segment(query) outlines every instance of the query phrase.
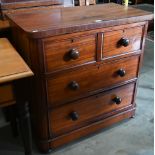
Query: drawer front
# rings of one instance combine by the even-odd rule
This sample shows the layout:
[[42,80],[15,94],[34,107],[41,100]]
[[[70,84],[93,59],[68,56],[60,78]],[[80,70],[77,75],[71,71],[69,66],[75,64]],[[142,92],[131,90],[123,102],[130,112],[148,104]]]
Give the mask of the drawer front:
[[57,70],[61,70],[67,68],[68,68],[82,64],[94,61],[96,61],[96,34],[94,33],[90,34],[85,33],[79,34],[65,35],[57,37],[45,39],[43,40],[44,48],[45,66],[46,72],[52,72]]
[[103,33],[103,47],[101,48],[102,50],[102,59],[106,59],[106,58],[115,56],[132,52],[136,51],[141,49],[142,36],[143,30],[143,26],[140,26],[136,27],[124,29],[108,32]]
[[[125,81],[136,78],[137,76],[139,60],[139,56],[133,56],[131,57],[115,61],[108,63],[102,64],[99,66],[93,64],[93,65],[86,66],[79,69],[70,71],[54,76],[47,80],[48,100],[50,106],[54,106],[69,102],[79,98],[82,97],[92,94],[93,92],[103,88],[111,86],[115,84],[118,84]],[[124,76],[119,73],[124,73],[125,70],[125,72]]]
[[0,88],[0,106],[6,102],[10,102],[14,100],[13,91],[12,85],[10,84],[6,84],[8,85],[1,85]]
[[132,106],[133,101],[133,97],[135,85],[135,83],[130,83],[130,84],[111,90],[113,91],[108,91],[91,97],[80,100],[78,102],[74,102],[54,109],[50,112],[50,120],[52,135],[56,136],[65,133],[83,126],[88,125],[93,122],[106,116],[117,113],[120,109],[122,110],[127,107]]

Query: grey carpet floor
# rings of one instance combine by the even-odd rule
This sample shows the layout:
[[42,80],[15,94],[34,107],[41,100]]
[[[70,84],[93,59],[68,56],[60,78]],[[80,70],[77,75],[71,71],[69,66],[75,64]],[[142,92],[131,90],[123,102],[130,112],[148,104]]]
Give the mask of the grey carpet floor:
[[133,7],[147,11],[152,12],[154,12],[154,5],[152,4],[142,3],[144,4],[131,5]]
[[[154,68],[153,63],[154,59],[153,54],[153,41],[146,40],[145,52],[144,61],[139,81],[139,85],[137,95],[136,101],[137,105],[137,109],[135,118],[127,120],[112,126],[106,129],[99,133],[87,138],[71,144],[57,151],[49,154],[56,155],[154,155],[153,148],[153,143],[154,135],[153,130],[154,126],[153,124],[154,120],[153,107],[154,109],[153,102],[153,94],[154,90],[153,86],[154,80],[153,73]],[[4,127],[0,129],[0,155],[23,155],[23,147],[21,143],[20,138],[14,139],[11,134],[9,125]],[[34,146],[33,145],[34,155],[41,155]]]

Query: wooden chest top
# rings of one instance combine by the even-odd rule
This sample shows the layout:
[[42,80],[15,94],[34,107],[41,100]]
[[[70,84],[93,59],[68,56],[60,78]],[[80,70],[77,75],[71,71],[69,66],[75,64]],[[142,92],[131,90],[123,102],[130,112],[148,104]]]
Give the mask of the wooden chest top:
[[31,11],[24,13],[15,13],[9,14],[7,15],[10,20],[13,21],[14,24],[18,26],[29,35],[34,38],[40,38],[44,37],[57,35],[70,33],[89,30],[93,29],[106,27],[137,22],[145,21],[153,19],[153,14],[149,12],[144,11],[130,7],[127,7],[112,3],[108,3],[108,4],[99,5],[87,6],[78,7],[58,8],[49,10]]

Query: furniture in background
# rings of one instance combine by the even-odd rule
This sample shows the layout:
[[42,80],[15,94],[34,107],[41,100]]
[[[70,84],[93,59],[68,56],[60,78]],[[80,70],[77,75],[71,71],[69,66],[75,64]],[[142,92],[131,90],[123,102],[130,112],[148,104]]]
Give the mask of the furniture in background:
[[46,7],[59,6],[63,6],[63,0],[13,0],[15,1],[9,0],[1,0],[0,5],[0,9],[1,7],[0,11],[1,17],[5,18],[5,13],[12,12],[16,11],[21,12],[23,11],[24,12],[28,9],[33,9],[37,11],[38,10],[43,7],[43,8]]
[[15,13],[20,13],[24,12],[24,13],[30,10],[32,11],[33,10],[34,12],[45,9],[49,9],[61,7],[73,6],[73,4],[72,0],[12,0],[1,0],[0,3],[0,37],[5,37],[9,39],[11,42],[11,37],[10,39],[11,34],[10,30],[10,26],[6,18],[5,19],[5,14],[8,13],[12,13],[17,12]]
[[35,74],[32,84],[33,99],[31,105],[32,124],[36,135],[36,140],[40,150],[46,152],[59,147],[72,141],[93,133],[122,120],[128,118],[135,116],[136,103],[135,102],[138,76],[142,61],[144,49],[145,38],[147,31],[147,21],[153,19],[153,14],[130,7],[126,9],[126,7],[112,3],[107,3],[109,4],[64,8],[35,12],[23,13],[17,14],[15,13],[7,15],[10,22],[13,35],[14,45],[20,52]]
[[[17,115],[16,115],[19,120],[20,129],[23,140],[23,142],[25,150],[25,155],[31,155],[32,153],[32,148],[31,133],[29,115],[27,99],[28,98],[27,96],[28,92],[26,90],[26,84],[27,82],[25,78],[32,76],[33,74],[32,72],[21,57],[19,55],[6,38],[0,38],[0,108],[4,107],[8,107],[13,108],[16,106]],[[12,118],[13,123],[17,123]]]
[[74,6],[82,6],[95,5],[96,4],[96,0],[75,0],[74,4],[76,5]]

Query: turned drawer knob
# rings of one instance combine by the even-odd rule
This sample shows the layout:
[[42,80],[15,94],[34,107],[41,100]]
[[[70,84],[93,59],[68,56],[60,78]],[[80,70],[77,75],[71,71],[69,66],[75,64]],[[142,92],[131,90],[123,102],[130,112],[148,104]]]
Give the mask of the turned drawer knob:
[[121,98],[116,96],[113,100],[113,102],[117,103],[115,104],[120,104],[122,100]]
[[77,112],[74,112],[70,113],[70,116],[73,121],[74,121],[78,120],[79,116]]
[[69,87],[73,90],[75,90],[79,89],[79,85],[76,81],[72,81],[69,85]]
[[124,69],[119,69],[117,72],[117,74],[121,77],[125,76],[126,72]]
[[74,60],[79,58],[80,54],[78,50],[76,49],[72,49],[69,53],[69,57]]
[[127,47],[129,44],[129,39],[125,38],[122,38],[121,41],[121,45],[125,47]]

